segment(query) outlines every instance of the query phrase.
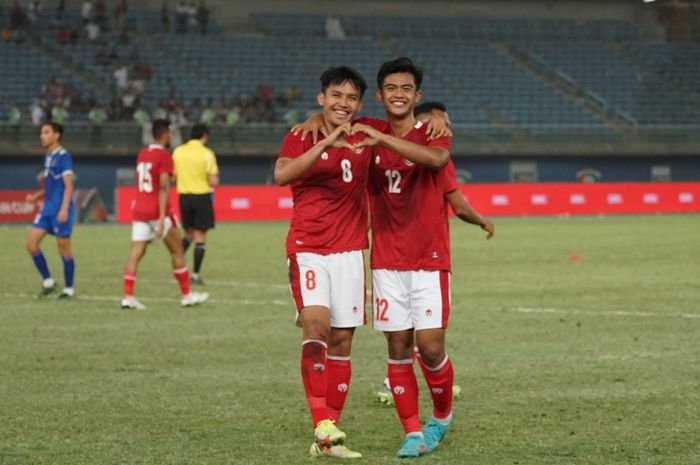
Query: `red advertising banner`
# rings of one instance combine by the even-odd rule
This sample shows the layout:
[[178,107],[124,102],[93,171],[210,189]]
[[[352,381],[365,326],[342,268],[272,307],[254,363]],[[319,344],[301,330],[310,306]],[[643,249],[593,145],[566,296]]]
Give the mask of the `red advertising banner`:
[[[508,184],[467,184],[461,186],[461,190],[471,205],[485,215],[494,216],[524,216],[576,214],[639,214],[700,212],[700,183],[568,183]],[[214,204],[217,221],[285,220],[290,219],[293,203],[290,189],[286,187],[267,186],[222,186],[215,189]],[[121,187],[117,189],[116,216],[118,222],[129,222],[131,218],[130,210],[135,193],[135,187]],[[177,211],[177,195],[173,190],[171,197]]]
[[41,203],[27,202],[25,199],[27,194],[35,192],[35,190],[0,190],[0,223],[30,223],[41,209]]

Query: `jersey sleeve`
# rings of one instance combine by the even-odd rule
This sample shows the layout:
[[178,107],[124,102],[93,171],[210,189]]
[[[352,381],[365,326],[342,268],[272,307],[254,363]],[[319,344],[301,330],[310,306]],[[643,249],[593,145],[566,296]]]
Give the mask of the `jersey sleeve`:
[[384,133],[388,133],[390,129],[390,125],[387,121],[379,119],[366,117],[363,117],[355,121],[352,123],[357,123],[364,124]]
[[207,154],[207,174],[212,175],[217,175],[219,172],[218,164],[214,152],[208,149]]
[[172,157],[165,151],[163,151],[161,156],[160,173],[166,173],[173,176],[174,168],[174,163]]
[[72,157],[67,151],[63,156],[60,157],[60,171],[62,177],[68,174],[74,175]]
[[443,148],[449,151],[450,151],[451,145],[451,138],[447,136],[446,136],[436,139],[428,141],[428,146],[431,147],[438,147]]
[[281,158],[296,158],[306,152],[304,148],[303,142],[300,135],[295,135],[289,131],[283,140],[278,156]]
[[441,184],[443,187],[443,193],[446,194],[459,189],[459,186],[457,181],[455,168],[453,163],[451,159],[447,163],[442,169],[440,174],[441,178]]

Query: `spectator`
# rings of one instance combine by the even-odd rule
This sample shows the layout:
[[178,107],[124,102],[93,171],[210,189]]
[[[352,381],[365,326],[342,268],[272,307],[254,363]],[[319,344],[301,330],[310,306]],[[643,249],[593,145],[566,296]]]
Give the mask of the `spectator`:
[[196,18],[199,25],[201,34],[206,34],[206,29],[210,14],[210,10],[206,6],[204,0],[200,0],[199,5],[196,12]]
[[210,97],[202,109],[201,114],[199,118],[199,122],[209,127],[215,122],[216,114],[212,104],[212,100]]
[[89,21],[86,26],[86,35],[89,42],[97,42],[99,39],[101,34],[100,25],[94,21]]
[[0,33],[0,36],[3,42],[7,43],[11,42],[13,38],[13,34],[12,30],[9,26],[5,26]]
[[8,113],[8,120],[9,124],[13,126],[17,126],[21,123],[22,113],[19,105],[15,101],[11,106]]
[[51,111],[51,121],[55,123],[59,124],[63,126],[65,122],[69,115],[67,110],[63,106],[59,104],[60,105],[54,105]]
[[128,82],[129,77],[128,72],[126,65],[122,63],[122,64],[118,65],[115,70],[113,74],[115,81],[117,89],[121,91],[122,90],[126,89]]
[[225,125],[230,128],[235,126],[239,123],[241,119],[240,114],[240,107],[236,106],[237,105],[232,105],[228,110],[225,116]]
[[126,17],[128,10],[128,6],[126,0],[118,0],[114,8],[114,17],[115,29],[121,37],[126,35]]
[[56,40],[58,44],[62,46],[67,44],[71,41],[70,33],[69,29],[64,25],[61,25],[58,30],[57,33]]
[[161,11],[161,19],[163,32],[170,33],[170,13],[169,9],[168,0],[163,0]]
[[176,7],[175,13],[176,17],[176,33],[183,34],[186,32],[187,23],[188,17],[188,8],[185,2],[185,0],[181,0],[179,4]]
[[18,1],[15,1],[12,5],[9,12],[10,20],[10,27],[13,31],[22,28],[24,25],[25,17],[24,12],[21,7]]
[[41,13],[42,6],[39,0],[35,0],[30,2],[27,10],[27,18],[29,27],[31,28],[35,25],[38,20]]
[[195,2],[191,1],[187,6],[187,28],[192,32],[196,31],[197,27],[197,7]]
[[81,16],[83,24],[88,24],[93,18],[93,4],[92,0],[84,0],[81,7]]
[[133,120],[142,127],[146,125],[151,123],[151,119],[149,113],[139,104],[137,104],[134,111],[133,116]]
[[96,127],[101,127],[107,119],[107,115],[104,109],[103,109],[98,105],[94,105],[88,113],[88,118],[92,125]]
[[105,27],[105,23],[107,7],[105,1],[106,0],[96,0],[94,7],[94,19],[101,27]]
[[339,18],[329,14],[326,20],[325,27],[327,38],[333,40],[344,40],[346,37],[345,31],[343,29]]
[[46,113],[43,107],[42,103],[39,99],[35,99],[30,108],[31,114],[32,124],[35,126],[39,126],[45,122],[46,118]]

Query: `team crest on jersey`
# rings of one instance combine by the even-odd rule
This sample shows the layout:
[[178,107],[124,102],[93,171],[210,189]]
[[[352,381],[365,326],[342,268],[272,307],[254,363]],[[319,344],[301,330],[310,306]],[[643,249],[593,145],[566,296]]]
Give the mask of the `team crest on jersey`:
[[432,258],[435,259],[437,259],[439,256],[437,252],[433,252],[432,254]]
[[375,164],[377,164],[377,166],[380,162],[380,157],[378,154],[375,159]]
[[321,156],[322,159],[324,160],[328,160],[329,156],[327,152],[323,152]]

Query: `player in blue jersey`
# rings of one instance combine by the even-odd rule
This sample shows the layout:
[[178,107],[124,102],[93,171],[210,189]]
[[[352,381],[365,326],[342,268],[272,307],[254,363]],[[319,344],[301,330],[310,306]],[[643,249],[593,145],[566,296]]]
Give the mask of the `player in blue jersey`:
[[70,153],[60,145],[63,129],[61,125],[51,122],[46,122],[40,127],[40,142],[46,152],[43,177],[43,187],[34,193],[27,195],[27,201],[35,202],[43,197],[44,201],[42,210],[33,221],[26,244],[26,248],[43,280],[42,287],[36,298],[44,298],[56,290],[56,283],[51,276],[46,260],[39,245],[47,233],[56,236],[59,253],[63,262],[65,286],[58,299],[72,299],[74,294],[73,286],[75,265],[71,249],[71,234],[75,213],[72,198],[74,187],[74,176],[72,159]]

